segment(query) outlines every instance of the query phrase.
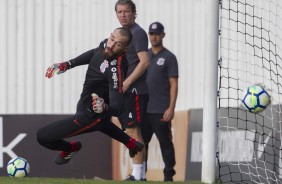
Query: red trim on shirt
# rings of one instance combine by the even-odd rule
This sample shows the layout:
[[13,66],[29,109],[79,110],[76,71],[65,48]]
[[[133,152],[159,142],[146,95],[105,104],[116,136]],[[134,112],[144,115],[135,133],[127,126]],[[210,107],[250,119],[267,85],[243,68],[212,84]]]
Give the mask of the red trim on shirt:
[[118,79],[118,89],[119,93],[123,93],[122,88],[123,84],[121,83],[123,82],[122,77],[121,68],[122,56],[124,55],[122,55],[118,57],[117,60],[117,73],[118,77],[117,75]]

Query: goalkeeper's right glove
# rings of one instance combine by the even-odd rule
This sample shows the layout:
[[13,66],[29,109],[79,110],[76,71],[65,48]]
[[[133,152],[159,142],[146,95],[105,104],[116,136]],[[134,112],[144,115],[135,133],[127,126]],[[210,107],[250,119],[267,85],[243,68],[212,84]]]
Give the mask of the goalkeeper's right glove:
[[46,74],[45,76],[49,78],[51,78],[55,73],[59,74],[63,73],[67,70],[71,68],[70,66],[70,62],[65,62],[61,63],[58,63],[54,64],[50,67],[47,69]]
[[107,109],[108,111],[108,107],[107,104],[103,101],[105,100],[97,95],[98,94],[93,93],[91,94],[92,98],[92,101],[93,111],[97,113],[102,113],[106,111]]

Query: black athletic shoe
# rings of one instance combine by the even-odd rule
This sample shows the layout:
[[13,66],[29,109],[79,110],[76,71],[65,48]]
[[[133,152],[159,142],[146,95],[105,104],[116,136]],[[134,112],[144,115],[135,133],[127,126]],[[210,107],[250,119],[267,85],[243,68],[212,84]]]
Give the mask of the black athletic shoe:
[[139,180],[141,181],[147,181],[147,179],[145,178],[143,179]]
[[71,152],[67,152],[63,151],[59,152],[59,154],[55,157],[55,161],[54,162],[59,165],[65,164],[72,158],[75,153],[76,153],[81,149],[82,145],[79,141],[75,142],[71,142],[73,149]]
[[171,177],[167,177],[163,179],[165,180],[163,181],[168,182],[173,182],[173,178]]
[[132,159],[138,152],[142,151],[142,150],[144,146],[143,144],[137,141],[134,143],[136,145],[132,148],[129,148],[129,154]]
[[133,175],[129,175],[131,176],[127,176],[129,177],[124,180],[125,181],[139,181],[141,180],[136,180],[134,176]]

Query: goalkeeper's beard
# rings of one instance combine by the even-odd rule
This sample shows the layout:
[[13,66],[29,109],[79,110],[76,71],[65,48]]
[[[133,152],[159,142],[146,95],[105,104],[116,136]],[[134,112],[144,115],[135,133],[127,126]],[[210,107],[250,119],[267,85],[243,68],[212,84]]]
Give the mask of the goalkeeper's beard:
[[[115,53],[108,47],[106,47],[103,51],[103,53],[102,53],[105,59],[110,60],[114,59],[115,58],[122,53]],[[108,52],[106,52],[106,49],[108,49]]]

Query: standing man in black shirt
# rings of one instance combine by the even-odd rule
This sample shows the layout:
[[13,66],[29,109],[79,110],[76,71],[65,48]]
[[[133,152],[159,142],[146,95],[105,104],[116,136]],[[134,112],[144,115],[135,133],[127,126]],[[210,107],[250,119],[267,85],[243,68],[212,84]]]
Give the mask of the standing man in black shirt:
[[132,39],[132,35],[128,29],[124,28],[116,28],[109,38],[100,43],[98,47],[87,52],[69,61],[55,64],[48,68],[46,73],[46,77],[51,78],[55,73],[59,74],[63,73],[67,70],[78,66],[88,64],[88,67],[82,93],[79,101],[77,105],[77,110],[75,114],[69,118],[57,121],[40,129],[37,133],[38,142],[43,146],[49,149],[60,151],[55,159],[55,163],[59,165],[65,164],[71,159],[74,154],[80,150],[82,144],[78,141],[69,142],[64,139],[81,134],[96,131],[100,131],[113,138],[123,143],[129,150],[130,157],[134,157],[143,148],[143,144],[130,137],[110,121],[111,116],[118,116],[121,110],[123,98],[122,83],[126,73],[127,67],[127,61],[125,56],[125,52]]
[[[120,23],[123,27],[127,27],[131,32],[133,36],[133,39],[127,50],[126,56],[129,64],[127,73],[125,81],[123,82],[124,100],[124,104],[121,117],[119,115],[119,121],[121,122],[122,128],[126,130],[126,133],[140,142],[143,143],[140,126],[144,123],[144,116],[145,116],[148,99],[148,90],[146,82],[146,71],[149,65],[148,54],[148,38],[146,32],[135,22],[136,14],[136,7],[134,3],[130,0],[118,0],[115,5],[116,15]],[[131,175],[126,179],[131,181],[146,180],[145,171],[145,151],[143,148],[143,151],[138,153],[133,159],[133,170]]]
[[160,22],[155,22],[150,25],[149,30],[149,39],[151,43],[152,47],[149,52],[150,65],[148,69],[147,82],[149,90],[149,100],[147,108],[146,122],[142,128],[142,134],[146,148],[148,153],[148,146],[154,132],[159,142],[165,167],[163,171],[164,173],[164,181],[173,181],[173,177],[175,174],[174,165],[175,167],[175,153],[174,146],[172,141],[171,120],[173,119],[177,96],[178,88],[178,64],[175,55],[163,46],[163,39],[165,36],[164,27]]

